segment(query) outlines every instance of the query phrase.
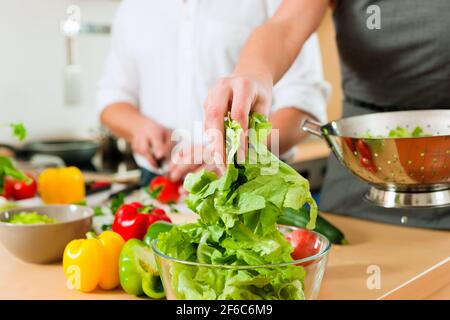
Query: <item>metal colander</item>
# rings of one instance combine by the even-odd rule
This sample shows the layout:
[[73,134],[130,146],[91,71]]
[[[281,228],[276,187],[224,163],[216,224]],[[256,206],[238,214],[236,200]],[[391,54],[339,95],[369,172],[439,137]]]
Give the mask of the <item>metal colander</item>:
[[[347,118],[322,125],[314,121],[306,120],[303,126],[304,130],[315,135],[323,137],[327,142],[340,162],[354,174],[371,185],[377,190],[391,192],[399,197],[403,194],[421,193],[426,194],[438,191],[443,191],[438,196],[439,200],[429,200],[426,205],[417,203],[418,206],[450,205],[450,110],[423,110],[421,111],[409,111],[378,113]],[[401,127],[411,131],[418,127],[422,128],[423,133],[430,136],[411,138],[388,138],[389,131]],[[393,199],[399,203],[385,206],[414,206],[414,203],[403,203],[401,199]],[[370,190],[368,199],[377,202],[374,198],[374,190]]]

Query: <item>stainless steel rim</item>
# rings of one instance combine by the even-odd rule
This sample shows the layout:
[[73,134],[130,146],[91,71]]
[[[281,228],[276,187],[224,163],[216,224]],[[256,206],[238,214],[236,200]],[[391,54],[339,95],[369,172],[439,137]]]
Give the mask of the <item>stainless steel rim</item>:
[[443,207],[450,206],[450,189],[436,191],[415,193],[411,192],[402,192],[385,190],[379,189],[375,187],[371,187],[365,196],[365,199],[379,206],[387,208],[414,208],[437,207]]
[[[450,109],[432,109],[430,110],[419,110],[384,112],[374,113],[344,118],[322,125],[321,130],[323,133],[340,137],[347,137],[360,138],[362,134],[369,133],[374,136],[373,140],[408,139],[418,139],[416,138],[389,138],[387,134],[389,130],[401,126],[411,130],[418,125],[423,128],[426,134],[430,134],[434,137],[439,137],[450,136],[450,124],[447,117],[450,116]],[[315,123],[309,123],[310,126],[316,126]],[[380,134],[383,138],[377,138]]]

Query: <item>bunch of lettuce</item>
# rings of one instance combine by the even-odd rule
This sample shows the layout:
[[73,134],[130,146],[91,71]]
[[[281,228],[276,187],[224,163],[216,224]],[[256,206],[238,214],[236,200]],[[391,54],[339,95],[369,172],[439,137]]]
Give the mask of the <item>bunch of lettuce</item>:
[[[391,129],[388,134],[388,138],[413,138],[424,137],[428,137],[432,136],[424,133],[423,128],[419,126],[415,127],[412,131],[408,131],[408,129],[404,127],[397,126],[395,129]],[[373,135],[368,131],[362,135],[361,138],[370,139],[374,139],[385,138],[384,136],[380,135]]]
[[[249,123],[248,154],[243,164],[236,164],[236,153],[239,147],[241,128],[237,122],[228,119],[225,124],[226,131],[228,167],[225,173],[220,179],[213,173],[204,170],[187,176],[184,185],[189,193],[187,201],[188,207],[199,215],[198,222],[177,226],[159,236],[158,247],[163,253],[174,258],[206,264],[233,266],[257,266],[290,262],[292,247],[277,227],[277,219],[282,213],[284,208],[299,209],[307,203],[310,207],[310,221],[307,228],[314,228],[317,214],[317,206],[310,193],[308,181],[286,164],[282,162],[267,149],[265,142],[271,128],[265,117],[259,114],[253,114]],[[199,266],[175,263],[171,265],[171,286],[178,299],[304,299],[303,281],[306,274],[303,266],[289,265],[273,267],[256,267],[232,268]]]
[[403,127],[398,126],[397,128],[390,130],[389,135],[390,138],[400,138],[415,137],[413,138],[422,137],[427,137],[432,135],[425,134],[423,130],[420,126],[415,127],[411,132],[407,129]]

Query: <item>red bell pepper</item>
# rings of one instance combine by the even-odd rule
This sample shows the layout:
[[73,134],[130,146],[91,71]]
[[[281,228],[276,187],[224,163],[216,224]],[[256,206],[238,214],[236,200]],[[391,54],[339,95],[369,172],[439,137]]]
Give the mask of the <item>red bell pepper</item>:
[[114,221],[112,226],[112,230],[117,233],[120,234],[125,241],[134,238],[141,240],[143,239],[150,225],[157,221],[163,220],[164,221],[171,222],[170,218],[168,217],[163,209],[152,207],[154,206],[144,206],[138,202],[133,202],[128,204],[124,204],[116,211]]
[[10,177],[4,177],[4,183],[3,188],[4,190],[2,195],[6,198],[10,199],[19,200],[31,198],[35,197],[37,193],[37,184],[35,179],[30,173],[25,174],[31,179],[31,181],[17,180]]
[[176,203],[179,199],[180,195],[179,190],[182,184],[181,182],[174,182],[167,178],[163,176],[156,176],[151,182],[149,188],[149,192],[151,196],[160,202],[165,204],[172,203]]

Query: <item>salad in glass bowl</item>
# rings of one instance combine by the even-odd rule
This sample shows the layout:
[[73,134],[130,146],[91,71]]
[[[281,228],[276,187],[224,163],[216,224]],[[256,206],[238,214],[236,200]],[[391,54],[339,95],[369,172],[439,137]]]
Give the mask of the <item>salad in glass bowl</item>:
[[230,119],[225,122],[227,149],[227,170],[220,179],[215,173],[204,170],[190,174],[185,178],[184,187],[189,193],[186,203],[189,208],[200,216],[197,222],[174,226],[167,232],[161,233],[152,244],[162,281],[168,299],[280,299],[299,300],[316,297],[325,268],[330,244],[326,238],[311,231],[300,229],[289,229],[277,225],[277,219],[287,207],[296,210],[308,205],[310,211],[307,229],[312,230],[315,225],[318,209],[309,189],[309,183],[295,170],[281,161],[268,150],[264,141],[272,128],[264,116],[254,113],[249,122],[248,153],[244,163],[237,163],[235,156],[239,146],[242,129],[238,123]]
[[299,232],[313,240],[313,251],[308,251],[312,254],[299,259],[291,259],[293,261],[259,265],[247,265],[203,263],[173,258],[161,252],[156,240],[152,245],[167,300],[205,300],[209,299],[232,300],[312,300],[317,298],[326,266],[329,252],[331,245],[328,239],[319,233],[294,227],[279,226],[280,231],[288,234]]

